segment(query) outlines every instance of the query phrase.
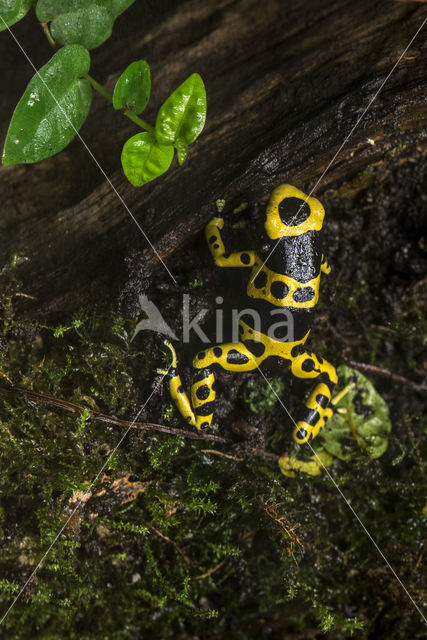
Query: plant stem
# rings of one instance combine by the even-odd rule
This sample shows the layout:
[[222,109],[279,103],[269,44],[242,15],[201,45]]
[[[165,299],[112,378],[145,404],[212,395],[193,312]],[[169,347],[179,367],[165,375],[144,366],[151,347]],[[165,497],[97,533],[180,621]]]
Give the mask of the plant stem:
[[40,23],[42,27],[46,37],[49,43],[55,51],[56,49],[57,51],[57,44],[51,34],[49,28],[48,23]]
[[[137,116],[128,109],[123,109],[122,113],[140,127],[154,134],[154,128],[148,123],[142,119]],[[104,88],[104,87],[88,74],[83,77],[88,80],[92,87],[106,99],[112,103],[113,101],[113,95]]]
[[111,93],[107,91],[104,87],[88,74],[83,77],[88,80],[92,87],[105,98],[110,102],[112,103],[113,99],[113,97]]
[[129,110],[124,108],[123,112],[125,116],[126,116],[136,124],[142,128],[144,128],[149,132],[153,134],[155,133],[155,128],[145,121],[137,116]]

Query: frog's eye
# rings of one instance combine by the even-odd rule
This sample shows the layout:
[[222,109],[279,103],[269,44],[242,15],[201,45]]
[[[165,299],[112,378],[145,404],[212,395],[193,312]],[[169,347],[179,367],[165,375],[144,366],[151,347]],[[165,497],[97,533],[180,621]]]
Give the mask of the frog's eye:
[[297,226],[307,220],[311,213],[310,205],[301,198],[293,197],[285,197],[280,203],[278,208],[280,217],[283,224],[289,227]]

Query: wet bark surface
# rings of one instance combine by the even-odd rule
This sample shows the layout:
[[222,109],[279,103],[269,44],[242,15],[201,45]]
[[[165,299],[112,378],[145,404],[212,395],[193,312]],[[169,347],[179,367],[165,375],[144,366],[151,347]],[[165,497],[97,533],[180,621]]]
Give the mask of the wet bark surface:
[[[77,139],[63,152],[36,165],[1,168],[2,233],[1,262],[6,263],[12,254],[21,253],[29,259],[18,270],[26,293],[35,299],[22,299],[17,313],[23,317],[64,318],[83,304],[116,298],[125,281],[124,258],[137,250],[139,273],[162,279],[166,272],[155,252],[164,260],[173,275],[178,253],[200,237],[204,224],[215,211],[215,199],[224,197],[231,209],[244,201],[262,205],[273,185],[287,181],[309,192],[328,168],[314,194],[322,199],[324,192],[351,183],[346,202],[356,202],[365,185],[352,179],[364,169],[387,163],[391,150],[405,146],[406,159],[418,165],[426,147],[422,127],[425,122],[425,36],[422,32],[412,44],[363,119],[330,166],[331,161],[425,17],[425,6],[420,4],[364,0],[349,2],[318,0],[312,3],[266,0],[261,11],[257,1],[247,0],[204,3],[188,0],[184,2],[135,3],[118,21],[112,38],[92,53],[91,74],[111,90],[119,75],[133,59],[146,59],[152,67],[153,93],[145,118],[152,121],[160,104],[174,88],[195,70],[202,75],[208,92],[208,115],[206,127],[182,168],[175,163],[167,175],[138,190],[127,183],[120,169],[121,145],[136,131],[134,124],[112,110],[111,105],[98,96],[80,134],[91,152]],[[32,69],[8,33],[2,34],[1,70],[7,89],[0,102],[0,132],[4,137],[13,108],[32,75]],[[29,16],[12,30],[38,68],[52,53],[33,17]],[[406,172],[401,181],[397,162],[390,198],[405,208],[421,169]],[[410,206],[420,210],[423,194],[418,192],[419,203],[410,202]],[[135,217],[147,237],[136,226],[123,203]],[[362,228],[352,230],[351,234],[365,234]]]

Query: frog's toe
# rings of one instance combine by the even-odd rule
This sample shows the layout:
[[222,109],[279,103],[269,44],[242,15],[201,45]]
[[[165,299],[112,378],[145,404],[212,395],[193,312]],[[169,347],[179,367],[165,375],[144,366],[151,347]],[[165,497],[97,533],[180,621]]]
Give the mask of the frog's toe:
[[166,339],[163,341],[165,346],[169,349],[172,355],[172,367],[176,368],[177,364],[177,357],[176,352],[174,347],[169,340]]
[[304,422],[298,422],[294,430],[293,434],[293,438],[296,443],[301,445],[307,442],[311,436],[312,428],[311,426]]
[[290,457],[284,453],[279,460],[279,466],[282,473],[289,477],[295,478],[298,472],[312,477],[320,474],[322,470],[331,465],[333,461],[333,457],[325,451],[320,451],[320,452],[308,457],[307,459],[300,459],[296,457]]
[[288,477],[295,478],[296,474],[293,468],[292,462],[290,457],[286,454],[282,454],[279,459],[279,467],[282,473],[283,474]]
[[156,370],[156,374],[159,375],[167,375],[169,371],[170,370],[166,369],[157,368]]

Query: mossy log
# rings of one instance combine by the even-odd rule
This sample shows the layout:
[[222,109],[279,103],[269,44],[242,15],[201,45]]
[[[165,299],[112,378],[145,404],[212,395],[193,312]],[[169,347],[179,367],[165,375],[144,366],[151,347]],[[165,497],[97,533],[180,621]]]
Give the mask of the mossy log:
[[[352,201],[364,185],[352,179],[365,168],[387,162],[387,153],[404,145],[416,157],[426,148],[421,128],[425,122],[425,32],[413,41],[361,121],[329,167],[330,162],[398,60],[425,17],[425,6],[416,2],[316,0],[311,1],[249,0],[202,2],[187,0],[180,2],[137,2],[118,19],[112,38],[93,52],[91,74],[111,91],[120,74],[132,60],[146,59],[152,67],[153,93],[145,119],[151,122],[165,97],[192,72],[198,71],[205,81],[208,98],[207,125],[183,167],[176,165],[157,181],[137,190],[127,183],[119,166],[122,143],[135,132],[135,125],[117,113],[100,96],[95,96],[94,107],[80,134],[92,153],[77,138],[65,151],[38,164],[1,168],[2,238],[0,258],[3,265],[12,254],[23,253],[29,260],[18,269],[28,298],[21,298],[18,316],[61,319],[86,303],[113,298],[124,281],[124,257],[132,247],[142,252],[147,269],[154,272],[164,268],[117,195],[121,197],[173,274],[175,254],[195,239],[213,212],[216,198],[224,198],[232,206],[244,201],[263,202],[272,185],[287,181],[309,191],[328,168],[314,194],[320,197],[327,189],[349,186]],[[1,34],[1,72],[5,88],[0,104],[0,132],[4,138],[13,109],[33,73],[31,67],[7,32]],[[12,30],[37,67],[48,60],[52,52],[33,16],[28,16]]]

